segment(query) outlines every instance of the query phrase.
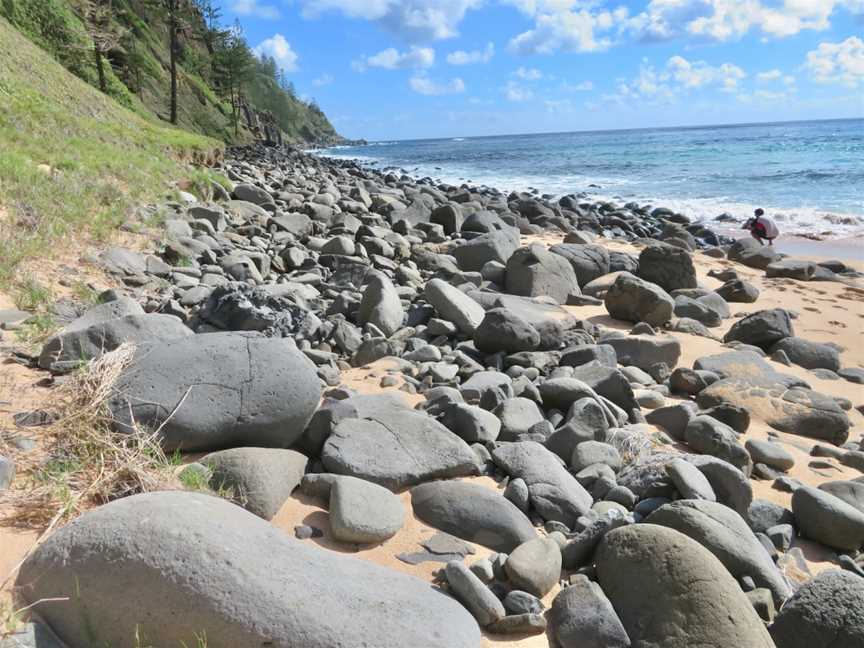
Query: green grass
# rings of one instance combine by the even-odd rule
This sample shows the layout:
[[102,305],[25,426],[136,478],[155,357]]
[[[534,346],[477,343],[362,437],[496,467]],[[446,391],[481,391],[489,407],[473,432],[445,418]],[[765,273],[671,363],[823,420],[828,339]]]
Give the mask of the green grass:
[[60,64],[0,18],[0,121],[0,210],[0,248],[0,288],[11,286],[16,266],[26,258],[47,258],[62,247],[62,239],[69,234],[102,242],[124,221],[133,205],[166,195],[169,182],[191,180],[198,188],[206,186],[207,171],[190,172],[188,160],[203,158],[222,147],[215,140],[152,122],[125,108],[66,71]]

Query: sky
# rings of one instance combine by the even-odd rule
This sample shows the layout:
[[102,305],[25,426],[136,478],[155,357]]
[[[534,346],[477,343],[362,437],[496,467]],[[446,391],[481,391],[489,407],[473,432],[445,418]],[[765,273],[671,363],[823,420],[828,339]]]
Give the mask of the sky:
[[220,0],[225,24],[239,20],[254,51],[273,56],[303,99],[315,99],[342,135],[371,141],[621,128],[636,128],[855,117],[864,116],[864,0],[373,0]]

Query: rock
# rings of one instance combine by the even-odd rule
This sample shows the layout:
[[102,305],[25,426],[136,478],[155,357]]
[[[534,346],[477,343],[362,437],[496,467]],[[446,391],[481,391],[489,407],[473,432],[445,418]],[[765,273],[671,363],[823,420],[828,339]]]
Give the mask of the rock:
[[748,439],[744,446],[750,454],[754,464],[761,463],[785,472],[792,468],[795,462],[794,457],[784,448],[780,444],[758,439]]
[[512,382],[509,376],[500,372],[490,371],[482,371],[474,374],[467,380],[460,385],[459,390],[466,402],[475,403],[483,401],[491,396],[495,396],[494,400],[498,402],[514,397]]
[[146,272],[147,266],[145,258],[137,252],[119,247],[107,247],[99,256],[99,260],[104,267],[111,273],[121,275],[136,275]]
[[491,634],[518,635],[537,635],[545,632],[547,625],[545,618],[541,615],[537,614],[521,614],[519,615],[510,615],[503,618],[487,627],[487,629]]
[[686,459],[694,465],[705,475],[716,495],[719,502],[733,509],[742,517],[746,516],[753,499],[753,490],[749,479],[737,468],[728,462],[709,455],[691,455]]
[[589,466],[597,464],[602,464],[607,465],[615,471],[621,468],[622,461],[619,452],[614,446],[597,441],[589,440],[578,444],[574,450],[570,463],[570,466],[573,471],[578,472]]
[[740,262],[750,267],[764,270],[769,264],[779,257],[772,246],[762,246],[759,242],[751,238],[749,239],[739,239],[734,242],[727,253],[727,259]]
[[759,290],[751,283],[741,280],[732,280],[725,283],[719,288],[715,292],[725,300],[730,303],[754,303],[759,297]]
[[656,285],[632,276],[620,275],[605,294],[604,303],[611,317],[621,320],[636,322],[645,322],[654,326],[659,326],[669,321],[673,315],[674,303],[672,299],[663,289]]
[[496,308],[486,312],[480,324],[474,332],[474,342],[478,350],[489,353],[495,353],[501,351],[513,353],[537,349],[541,341],[539,332],[527,321],[518,315],[505,308]]
[[779,524],[791,524],[794,520],[792,513],[787,509],[773,502],[766,500],[754,499],[747,512],[746,520],[751,529],[756,533],[766,533],[768,529]]
[[388,278],[379,272],[367,277],[368,281],[362,297],[358,314],[359,324],[371,324],[377,327],[388,337],[394,334],[402,325],[404,317],[404,311],[398,294],[395,288]]
[[667,245],[649,245],[640,252],[638,276],[645,281],[655,284],[666,291],[670,291],[685,288],[697,288],[697,282],[695,270],[690,253],[686,250]]
[[610,345],[606,344],[599,344],[595,345],[582,345],[568,348],[561,352],[559,366],[572,366],[577,367],[595,361],[603,365],[613,368],[617,367],[617,355],[614,348]]
[[1,492],[9,488],[15,476],[16,470],[15,462],[10,458],[0,455],[0,492]]
[[[435,645],[476,648],[481,641],[475,621],[459,605],[420,580],[364,561],[332,553],[297,540],[240,508],[213,496],[187,492],[157,492],[120,499],[86,513],[50,536],[23,564],[16,584],[27,601],[69,596],[66,604],[40,607],[40,613],[65,643],[78,646],[92,645],[94,639],[115,646],[129,646],[134,636],[146,636],[149,645],[170,646],[182,641],[195,646],[197,634],[206,628],[210,648],[268,645],[289,648],[300,635],[306,648],[326,648],[342,645],[392,646]],[[394,617],[387,610],[402,610]],[[135,583],[133,597],[129,583]]]
[[774,344],[769,351],[773,354],[779,351],[784,352],[791,362],[808,369],[826,369],[836,372],[840,370],[841,363],[839,351],[831,345],[813,342],[799,337],[787,337]]
[[486,314],[483,307],[457,288],[440,279],[433,279],[426,283],[424,294],[427,300],[436,310],[443,319],[453,322],[461,332],[472,336]]
[[678,339],[671,336],[627,335],[629,336],[605,336],[600,339],[601,344],[611,346],[615,351],[620,364],[628,366],[634,366],[647,371],[655,364],[664,363],[670,368],[676,366],[681,354],[681,345]]
[[829,492],[803,485],[792,493],[792,509],[797,529],[802,535],[832,548],[850,551],[860,549],[864,543],[864,513]]
[[209,483],[212,489],[218,492],[227,489],[231,494],[231,498],[247,510],[264,519],[269,520],[275,515],[302,479],[308,460],[306,456],[292,450],[244,447],[229,449],[209,454],[199,460],[210,470]]
[[234,446],[288,447],[299,438],[318,405],[321,389],[314,365],[299,351],[291,340],[240,333],[213,333],[182,338],[164,343],[138,347],[132,361],[115,382],[108,404],[116,430],[130,433],[136,425],[159,431],[164,450],[202,451]]
[[555,520],[563,523],[571,528],[577,519],[589,510],[593,502],[591,497],[579,483],[561,464],[555,455],[538,443],[531,441],[500,444],[492,450],[493,460],[503,471],[512,477],[518,477],[524,480],[528,487],[532,506],[544,520]]
[[702,472],[689,462],[675,458],[666,465],[667,473],[678,491],[684,499],[700,499],[716,503],[716,496],[708,480]]
[[864,618],[860,612],[864,607],[864,579],[848,572],[828,569],[801,586],[782,608],[770,629],[777,648],[864,648]]
[[680,441],[684,441],[684,434],[686,427],[689,422],[696,414],[697,409],[694,403],[688,401],[684,401],[674,405],[658,408],[646,414],[646,421],[652,425],[656,425],[666,430],[673,439]]
[[429,525],[466,540],[486,546],[496,551],[509,552],[524,542],[536,538],[536,532],[527,517],[510,501],[494,491],[479,485],[454,481],[439,481],[416,486],[411,491],[412,504],[415,515]]
[[445,569],[446,578],[450,589],[458,600],[467,608],[481,626],[487,626],[498,621],[507,615],[502,603],[483,582],[466,567],[462,562],[456,561],[447,562]]
[[521,478],[510,479],[503,493],[505,498],[513,503],[522,513],[527,513],[530,507],[530,497],[527,485]]
[[501,421],[494,414],[479,407],[462,403],[454,403],[446,408],[439,419],[448,429],[468,443],[486,443],[497,440],[501,430]]
[[745,475],[749,475],[752,468],[752,461],[746,450],[737,441],[737,433],[730,427],[708,416],[700,415],[695,417],[689,422],[685,431],[685,440],[688,446],[699,453],[714,456],[726,461],[742,471]]
[[766,351],[781,340],[794,336],[791,318],[787,310],[776,308],[756,312],[748,315],[734,323],[722,340],[726,343],[736,341],[762,348]]
[[480,271],[487,262],[494,261],[506,264],[511,255],[515,252],[519,245],[519,238],[515,230],[495,231],[483,234],[453,249],[452,254],[456,258],[459,268],[465,271]]
[[702,409],[728,404],[743,408],[772,427],[781,431],[827,441],[839,446],[846,442],[851,424],[846,414],[834,400],[829,397],[808,389],[796,388],[789,389],[768,378],[726,378],[714,383],[700,392],[697,401]]
[[637,524],[617,529],[608,533],[601,542],[595,557],[598,580],[618,615],[625,630],[634,646],[673,648],[744,646],[751,648],[773,648],[773,643],[761,621],[734,579],[710,552],[680,532],[651,524]]
[[630,648],[631,642],[616,613],[600,586],[583,575],[578,575],[572,581],[570,586],[561,590],[554,600],[548,616],[548,627],[547,632],[551,648]]
[[68,648],[56,636],[50,628],[42,623],[35,621],[24,622],[14,619],[6,625],[12,626],[4,629],[4,633],[0,638],[0,648]]
[[605,247],[600,245],[563,243],[554,245],[549,248],[549,252],[562,256],[569,262],[576,275],[579,286],[583,286],[596,279],[609,273],[610,269],[609,254]]
[[693,319],[709,327],[718,327],[722,322],[721,316],[717,312],[701,301],[683,295],[675,296],[675,302],[674,313],[677,317]]
[[526,591],[538,597],[544,597],[558,582],[561,571],[561,551],[555,541],[549,538],[533,538],[515,548],[510,554],[504,566],[508,577],[513,586],[518,589]]
[[834,481],[824,483],[819,485],[820,489],[840,499],[864,514],[864,482],[860,481]]
[[723,378],[733,377],[737,379],[750,378],[757,380],[768,380],[791,387],[799,386],[804,387],[809,386],[803,381],[794,376],[776,372],[773,366],[766,361],[754,351],[746,350],[730,351],[710,356],[704,356],[697,359],[693,366],[698,371],[709,371]]
[[233,192],[236,199],[248,202],[257,205],[274,204],[272,196],[266,191],[252,184],[241,183],[236,185]]
[[710,551],[736,579],[749,575],[759,587],[765,587],[771,591],[775,602],[778,606],[791,594],[789,587],[769,555],[743,519],[733,510],[719,503],[702,500],[683,499],[661,506],[647,518],[646,523],[669,527],[688,536]]
[[476,456],[465,442],[429,416],[403,407],[375,407],[363,412],[361,418],[345,418],[338,422],[324,445],[321,456],[324,466],[329,472],[357,477],[379,484],[394,491],[433,479],[472,475],[478,472]]
[[390,538],[400,530],[405,520],[405,511],[400,499],[388,490],[376,484],[360,479],[345,476],[337,478],[330,490],[329,505],[331,530],[335,539],[344,542],[367,544],[372,543],[377,544]]
[[503,603],[508,615],[533,614],[542,614],[545,608],[542,602],[535,596],[527,592],[516,590],[510,590],[504,599]]
[[565,304],[569,295],[581,293],[575,272],[568,261],[559,255],[552,253],[539,243],[516,250],[508,260],[506,266],[505,288],[508,293],[527,297],[548,296],[560,304]]
[[500,440],[505,441],[516,441],[521,436],[529,433],[534,426],[544,420],[543,414],[535,402],[526,398],[518,397],[505,400],[494,410],[494,414],[500,419],[501,427]]
[[766,266],[766,278],[787,278],[808,281],[815,277],[817,270],[817,265],[811,262],[789,259],[781,259],[783,260],[773,261]]

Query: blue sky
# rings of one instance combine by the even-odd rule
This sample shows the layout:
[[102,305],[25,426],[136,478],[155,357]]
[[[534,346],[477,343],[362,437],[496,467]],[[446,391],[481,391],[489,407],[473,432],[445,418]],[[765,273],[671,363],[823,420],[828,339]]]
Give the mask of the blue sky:
[[238,17],[252,46],[275,57],[302,96],[315,99],[344,136],[376,140],[849,117],[864,116],[864,0],[586,0],[220,0],[226,24]]

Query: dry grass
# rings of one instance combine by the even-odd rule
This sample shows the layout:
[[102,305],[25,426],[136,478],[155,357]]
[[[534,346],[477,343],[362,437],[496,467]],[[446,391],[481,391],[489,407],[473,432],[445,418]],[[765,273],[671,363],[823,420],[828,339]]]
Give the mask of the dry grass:
[[9,512],[0,522],[14,526],[49,530],[90,508],[130,495],[180,486],[174,477],[174,464],[162,451],[156,433],[140,430],[132,434],[120,434],[113,431],[106,404],[115,381],[132,358],[135,347],[124,345],[89,364],[60,387],[57,400],[51,407],[60,414],[59,420],[46,429],[47,438],[42,455],[31,459],[26,453],[17,458],[22,474],[6,497]]

